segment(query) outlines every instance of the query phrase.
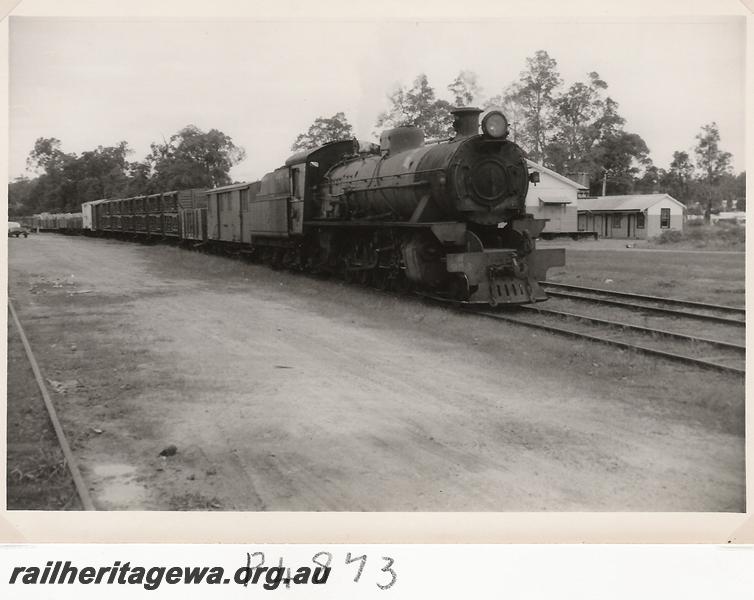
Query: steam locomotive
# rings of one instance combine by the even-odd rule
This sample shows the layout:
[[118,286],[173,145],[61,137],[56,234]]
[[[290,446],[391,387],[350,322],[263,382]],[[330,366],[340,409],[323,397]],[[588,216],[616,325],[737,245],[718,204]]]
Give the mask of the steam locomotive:
[[187,244],[245,253],[274,267],[340,274],[347,279],[390,289],[412,288],[430,297],[462,303],[519,304],[547,299],[537,280],[545,279],[548,268],[565,264],[564,249],[535,250],[535,241],[546,222],[526,215],[525,200],[530,182],[539,174],[529,174],[523,150],[508,138],[508,122],[501,111],[488,111],[480,122],[481,109],[466,107],[453,110],[455,137],[445,142],[425,143],[423,131],[414,127],[399,127],[383,132],[379,145],[349,140],[336,141],[294,154],[279,168],[257,181],[204,190],[186,190],[133,198],[99,200],[82,205],[82,228],[92,234],[173,238]]

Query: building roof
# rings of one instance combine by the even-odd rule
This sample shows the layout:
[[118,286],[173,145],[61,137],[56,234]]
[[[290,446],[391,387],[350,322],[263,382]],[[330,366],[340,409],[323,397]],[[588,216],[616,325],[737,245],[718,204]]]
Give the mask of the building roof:
[[625,195],[605,196],[590,198],[578,199],[578,207],[579,211],[621,211],[625,212],[634,211],[643,211],[663,200],[670,200],[683,209],[687,208],[683,204],[668,194],[664,193],[661,194]]
[[579,190],[589,189],[582,185],[540,164],[530,160],[526,159],[529,168],[549,175],[558,180]]
[[539,202],[544,205],[563,205],[572,204],[572,200],[563,196],[556,194],[547,194],[537,195]]

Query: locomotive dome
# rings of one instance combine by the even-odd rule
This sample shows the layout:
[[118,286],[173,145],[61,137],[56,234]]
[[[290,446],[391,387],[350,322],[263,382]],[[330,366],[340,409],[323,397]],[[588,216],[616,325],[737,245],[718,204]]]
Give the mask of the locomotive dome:
[[421,147],[424,145],[424,133],[420,128],[413,126],[403,126],[387,130],[382,133],[380,139],[380,150],[391,154],[395,154]]

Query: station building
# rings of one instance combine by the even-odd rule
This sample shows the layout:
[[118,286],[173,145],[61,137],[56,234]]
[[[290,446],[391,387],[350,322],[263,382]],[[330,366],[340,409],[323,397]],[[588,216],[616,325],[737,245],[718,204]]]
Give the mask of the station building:
[[552,170],[532,161],[527,160],[530,173],[538,171],[540,178],[539,183],[530,184],[526,200],[526,210],[536,218],[550,220],[546,223],[543,233],[566,233],[577,232],[578,212],[577,202],[579,198],[588,196],[588,188]]
[[686,207],[667,193],[657,194],[604,196],[593,198],[580,198],[577,205],[578,215],[578,230],[583,231],[595,231],[600,237],[609,238],[638,239],[648,239],[659,235],[665,230],[683,230]]

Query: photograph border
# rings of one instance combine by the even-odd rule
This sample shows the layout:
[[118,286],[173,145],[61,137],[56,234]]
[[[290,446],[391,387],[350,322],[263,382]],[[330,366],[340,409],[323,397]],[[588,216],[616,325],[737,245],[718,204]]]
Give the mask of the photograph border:
[[[61,543],[250,543],[606,543],[754,543],[754,523],[751,518],[751,442],[746,437],[747,513],[549,513],[491,512],[414,513],[212,512],[95,512],[7,511],[4,477],[1,486],[0,542]],[[290,19],[301,20],[469,20],[481,18],[535,18],[579,20],[583,14],[589,19],[621,19],[703,17],[742,15],[747,19],[746,59],[749,67],[753,64],[754,0],[709,0],[690,2],[659,0],[627,3],[579,0],[568,2],[496,2],[492,0],[472,0],[462,3],[445,0],[440,3],[390,1],[355,3],[344,0],[331,0],[320,6],[287,0],[250,2],[230,1],[208,2],[165,0],[129,4],[109,0],[96,3],[72,0],[57,3],[51,0],[1,1],[0,12],[4,16],[0,30],[0,43],[8,51],[8,13],[25,16],[202,19],[232,17],[266,20]],[[0,68],[6,110],[2,112],[3,156],[8,151],[9,119],[8,112],[9,70],[7,56]],[[746,140],[752,141],[752,68],[746,69]],[[7,244],[3,244],[0,253],[3,298],[8,303]],[[2,202],[7,216],[8,157],[2,156],[0,174],[4,179]],[[3,344],[2,411],[6,410],[7,344]],[[746,431],[753,431],[749,397],[750,374],[747,369]],[[7,455],[5,426],[0,434],[3,470]],[[747,251],[747,309],[752,311],[748,283],[751,279]],[[752,152],[746,156],[746,166],[751,173]],[[751,224],[747,224],[747,234],[751,236]]]

